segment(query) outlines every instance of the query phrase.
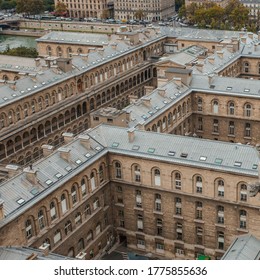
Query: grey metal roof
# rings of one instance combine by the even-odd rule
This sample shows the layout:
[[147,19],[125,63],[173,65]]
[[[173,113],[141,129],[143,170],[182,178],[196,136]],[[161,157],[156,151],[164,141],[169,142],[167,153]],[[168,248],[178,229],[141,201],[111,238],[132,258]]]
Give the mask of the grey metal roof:
[[251,234],[247,234],[238,237],[234,240],[225,253],[222,258],[222,260],[260,260],[260,240],[255,237]]
[[41,250],[33,248],[25,247],[13,247],[9,246],[11,247],[0,247],[0,260],[25,260],[29,258],[30,256],[34,255],[36,260],[73,260],[74,258],[67,257],[60,255],[52,253],[50,253],[46,256],[43,254]]
[[[76,137],[72,142],[59,149],[49,156],[41,160],[33,165],[33,169],[36,173],[37,183],[33,184],[27,179],[25,170],[21,173],[0,185],[0,196],[4,203],[4,210],[5,218],[0,221],[0,226],[3,226],[30,208],[35,204],[54,191],[98,159],[110,152],[154,160],[163,161],[171,163],[196,167],[213,169],[217,171],[239,174],[243,174],[253,178],[258,178],[258,154],[254,148],[248,145],[242,145],[231,143],[219,142],[182,136],[156,133],[144,131],[135,131],[135,137],[133,142],[129,144],[127,128],[114,127],[107,125],[101,125],[93,129],[86,131],[85,134],[90,136],[91,149],[87,149],[81,142],[81,136]],[[70,150],[70,161],[65,160],[61,157],[60,152]],[[235,166],[235,162],[242,162],[240,167]],[[174,156],[168,155],[169,151],[175,152]],[[185,158],[180,155],[187,152],[187,157]],[[215,163],[217,158],[223,161],[220,163]],[[113,142],[119,143],[115,148]],[[138,149],[133,149],[133,145],[139,147]]]

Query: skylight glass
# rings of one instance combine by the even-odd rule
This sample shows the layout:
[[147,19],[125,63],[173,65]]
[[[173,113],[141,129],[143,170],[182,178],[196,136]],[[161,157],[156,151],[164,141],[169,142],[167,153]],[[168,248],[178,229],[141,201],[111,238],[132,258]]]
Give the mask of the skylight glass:
[[216,165],[217,164],[222,164],[223,159],[217,158],[215,160]]
[[245,87],[244,92],[250,92],[250,89],[246,88]]
[[31,193],[31,194],[35,195],[40,192],[39,191],[39,190],[35,188],[30,191]]
[[199,160],[202,161],[206,161],[207,157],[205,156],[200,156]]
[[229,86],[225,89],[229,90],[232,90],[232,87]]
[[79,159],[78,158],[75,162],[79,165],[83,162]]
[[175,151],[169,151],[168,154],[170,156],[175,156]]
[[136,145],[135,144],[132,148],[132,150],[136,150],[135,151],[139,150],[140,146]]
[[258,165],[257,164],[253,164],[252,170],[253,169],[257,169],[258,167]]
[[180,157],[187,158],[188,154],[189,153],[181,153]]
[[98,151],[101,150],[101,147],[97,146],[95,149]]
[[88,152],[86,155],[85,153],[85,157],[88,158],[91,156]]
[[63,175],[59,173],[55,174],[55,175],[58,179],[62,177]]
[[242,163],[242,162],[235,161],[234,166],[239,167],[241,167]]
[[148,148],[147,152],[148,150],[148,153],[154,153],[155,151],[155,149],[153,148]]
[[71,166],[67,166],[66,168],[65,166],[65,170],[69,172],[73,170],[72,169]]
[[20,205],[24,203],[25,201],[25,200],[21,198],[16,201],[16,202]]
[[48,185],[50,185],[54,182],[53,181],[49,179],[46,181],[44,182]]
[[118,147],[119,145],[119,143],[118,142],[114,142],[112,145],[112,147]]

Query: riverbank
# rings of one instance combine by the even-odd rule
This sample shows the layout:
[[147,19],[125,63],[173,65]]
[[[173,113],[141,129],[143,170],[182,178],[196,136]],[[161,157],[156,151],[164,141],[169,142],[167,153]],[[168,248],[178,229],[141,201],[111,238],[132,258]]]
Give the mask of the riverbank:
[[36,30],[38,31],[32,30],[28,30],[24,29],[26,30],[4,30],[0,31],[0,35],[7,35],[20,36],[33,37],[37,37],[37,38],[41,37],[46,34],[46,31],[42,30]]

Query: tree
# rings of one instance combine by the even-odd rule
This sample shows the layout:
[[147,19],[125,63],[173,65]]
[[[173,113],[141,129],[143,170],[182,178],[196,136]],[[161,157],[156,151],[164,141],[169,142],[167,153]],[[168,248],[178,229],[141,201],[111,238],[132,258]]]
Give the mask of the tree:
[[63,2],[58,1],[57,6],[56,4],[54,14],[57,16],[64,16],[68,14],[68,12],[66,4],[62,3]]
[[19,13],[23,13],[29,15],[34,15],[42,13],[44,10],[44,4],[43,0],[17,0],[17,2],[16,11]]
[[180,8],[184,6],[185,6],[185,0],[176,0],[175,3],[175,10],[178,11],[179,11]]
[[108,19],[110,17],[110,13],[108,9],[104,9],[101,15],[101,18],[104,19]]
[[144,12],[141,10],[137,10],[134,15],[135,18],[139,20],[142,20],[144,16]]

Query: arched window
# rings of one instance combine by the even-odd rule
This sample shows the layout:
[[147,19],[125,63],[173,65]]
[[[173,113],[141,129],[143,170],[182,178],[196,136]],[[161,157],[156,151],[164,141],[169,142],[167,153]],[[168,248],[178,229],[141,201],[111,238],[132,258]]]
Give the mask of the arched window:
[[119,178],[118,179],[122,178],[122,171],[121,164],[119,162],[115,162],[115,166],[114,164],[115,168],[115,178]]
[[39,229],[42,230],[45,226],[45,219],[43,210],[41,209],[38,213],[38,219]]
[[94,172],[91,172],[90,177],[91,190],[94,191],[96,187],[95,174]]
[[61,204],[62,214],[63,214],[68,210],[67,206],[67,202],[66,195],[63,193],[61,196]]
[[99,168],[99,177],[100,183],[104,181],[104,169],[103,165],[100,165]]
[[32,223],[31,219],[28,219],[25,223],[26,238],[29,239],[33,236],[33,230]]
[[176,189],[181,189],[181,184],[182,186],[181,181],[181,174],[178,172],[176,172],[174,176],[174,184]]
[[75,224],[78,225],[82,223],[81,214],[80,212],[77,212],[75,216]]
[[224,197],[224,181],[221,179],[217,181],[217,195],[220,197]]
[[160,170],[158,169],[154,169],[154,185],[157,186],[161,186],[161,181]]
[[251,104],[245,104],[244,111],[245,111],[245,115],[246,117],[250,117],[252,114],[252,108]]
[[228,109],[229,116],[230,115],[234,115],[235,111],[235,107],[234,102],[229,102]]
[[53,200],[50,204],[50,213],[51,219],[52,221],[56,219],[57,218],[57,214],[55,202]]
[[134,165],[133,168],[133,180],[136,182],[141,182],[141,170],[139,165]]
[[218,114],[219,106],[219,105],[218,101],[214,100],[213,103],[213,112],[214,114]]
[[81,191],[82,197],[85,197],[87,193],[86,182],[85,178],[84,177],[81,181]]
[[239,197],[240,197],[240,201],[247,201],[247,186],[245,184],[241,184],[240,188],[240,192]]
[[202,98],[198,98],[197,106],[197,110],[200,111],[204,110],[203,109],[203,102]]
[[200,176],[196,176],[195,182],[196,188],[196,192],[198,193],[202,193],[203,186],[202,183],[202,177]]
[[77,203],[77,191],[75,186],[73,185],[71,189],[71,193],[72,203],[73,205]]

